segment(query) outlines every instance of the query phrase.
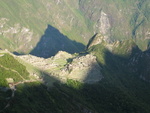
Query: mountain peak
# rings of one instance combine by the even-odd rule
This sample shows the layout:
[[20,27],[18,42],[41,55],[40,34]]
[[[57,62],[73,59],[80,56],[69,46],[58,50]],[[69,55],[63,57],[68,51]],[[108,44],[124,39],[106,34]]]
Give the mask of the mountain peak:
[[101,44],[103,42],[110,43],[111,42],[110,39],[109,39],[105,37],[101,34],[100,33],[96,33],[89,41],[87,45],[87,49],[88,49],[93,46],[99,44]]

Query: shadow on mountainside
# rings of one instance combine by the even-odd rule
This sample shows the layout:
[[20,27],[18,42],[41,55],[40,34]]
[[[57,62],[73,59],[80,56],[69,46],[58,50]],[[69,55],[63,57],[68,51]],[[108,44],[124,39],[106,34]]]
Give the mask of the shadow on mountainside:
[[47,58],[55,55],[58,51],[63,50],[61,51],[65,51],[69,53],[73,53],[83,51],[85,47],[84,45],[75,41],[70,40],[67,36],[63,35],[59,30],[50,25],[48,25],[46,31],[45,29],[45,34],[42,36],[40,40],[36,46],[30,53],[31,54],[36,56],[41,57]]
[[[100,82],[93,84],[83,84],[69,79],[65,85],[55,78],[52,78],[57,81],[52,87],[48,88],[44,85],[40,83],[26,83],[25,85],[21,85],[17,86],[16,95],[10,105],[10,108],[6,109],[3,113],[149,113],[150,111],[149,104],[150,106],[150,84],[140,79],[136,72],[127,73],[130,66],[128,68],[127,62],[131,60],[130,58],[125,58],[119,55],[113,53],[108,50],[104,51],[104,60],[105,64],[101,64],[100,60],[97,58],[98,61],[101,68],[102,73],[104,77]],[[94,66],[86,75],[85,80],[91,76],[95,69],[94,70]],[[46,75],[46,77],[42,76],[45,82],[52,80],[50,76]],[[96,56],[101,55],[99,52]],[[135,56],[132,53],[131,56]]]

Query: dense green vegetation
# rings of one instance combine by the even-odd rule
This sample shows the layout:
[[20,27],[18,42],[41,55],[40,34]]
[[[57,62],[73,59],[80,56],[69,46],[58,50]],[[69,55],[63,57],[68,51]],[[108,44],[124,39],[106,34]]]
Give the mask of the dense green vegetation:
[[3,110],[3,109],[7,104],[10,100],[11,98],[12,92],[9,88],[8,90],[9,85],[7,84],[10,82],[6,80],[12,78],[11,83],[15,83],[23,81],[26,79],[29,79],[29,74],[26,69],[26,67],[21,64],[11,55],[7,53],[0,53],[0,111]]
[[[66,83],[62,83],[43,71],[33,67],[24,63],[32,73],[36,73],[37,70],[42,80],[43,78],[43,83],[37,81],[33,81],[28,83],[22,83],[15,86],[16,89],[9,89],[8,78],[12,79],[14,83],[21,82],[25,80],[30,80],[29,73],[26,69],[26,67],[17,61],[11,54],[5,53],[0,53],[0,112],[5,113],[150,113],[150,82],[146,82],[150,80],[150,62],[149,46],[150,42],[149,38],[150,36],[149,32],[150,20],[150,4],[149,0],[70,0],[61,0],[61,2],[54,0],[6,0],[4,1],[0,0],[0,48],[4,49],[4,48],[21,53],[30,53],[38,56],[47,58],[56,54],[60,50],[66,51],[70,53],[79,52],[84,49],[84,45],[93,34],[101,32],[100,26],[104,24],[99,22],[101,22],[101,15],[103,11],[108,18],[109,22],[103,22],[106,24],[110,23],[110,27],[108,30],[107,34],[112,41],[117,40],[130,39],[113,44],[114,47],[108,49],[109,45],[107,42],[103,41],[99,44],[91,47],[85,52],[77,54],[77,56],[84,54],[91,53],[96,56],[98,62],[101,68],[101,71],[104,78],[96,84],[85,84],[72,80],[68,79]],[[149,49],[143,53],[139,48],[143,50]],[[69,64],[73,59],[68,59]],[[46,87],[47,84],[52,87]],[[104,20],[108,20],[105,17]]]
[[6,80],[6,78],[13,78],[14,82],[17,82],[22,81],[22,78],[16,73],[9,70],[6,70],[2,68],[0,68],[0,73],[1,71],[0,75],[1,79],[0,82],[0,86],[8,86],[8,84]]
[[5,107],[8,102],[10,100],[8,99],[11,95],[11,90],[9,90],[5,92],[0,90],[0,113],[1,111],[4,107],[4,105]]
[[6,78],[13,78],[14,82],[24,81],[22,80],[24,79],[29,79],[29,74],[26,69],[26,67],[21,64],[15,59],[14,60],[13,56],[9,55],[8,53],[4,53],[3,56],[0,57],[0,78],[1,78],[0,82],[0,86],[8,86],[8,84],[6,80]]
[[[8,109],[3,112],[14,113],[30,113],[28,112],[37,113],[43,112],[48,113],[68,113],[70,112],[75,113],[77,112],[82,113],[80,107],[84,105],[81,104],[80,106],[80,103],[76,102],[77,100],[75,99],[70,95],[63,91],[71,91],[70,89],[65,86],[59,86],[58,84],[54,87],[47,90],[47,88],[43,85],[39,83],[28,83],[30,84],[21,85],[17,86],[17,90],[15,98],[13,98],[13,100],[9,109]],[[76,93],[75,90],[74,93]]]
[[22,78],[23,76],[26,80],[27,79],[29,74],[26,70],[26,67],[21,64],[16,60],[13,58],[14,57],[8,54],[4,54],[4,56],[0,58],[0,64],[7,68],[13,69],[17,71],[17,73],[18,71],[21,76],[22,74]]
[[[62,84],[57,82],[51,87],[47,87],[43,84],[39,82],[35,82],[22,84],[16,86],[15,96],[10,103],[10,107],[4,110],[3,112],[12,113],[38,113],[42,112],[49,113],[84,113],[84,111],[95,113],[102,113],[100,112],[107,113],[149,113],[150,111],[149,104],[150,106],[150,99],[149,97],[150,93],[149,88],[150,90],[150,85],[148,82],[144,81],[139,77],[141,73],[133,70],[139,68],[136,64],[129,65],[129,61],[131,62],[133,58],[136,58],[141,52],[132,40],[126,40],[128,41],[123,41],[118,44],[119,45],[114,47],[113,51],[109,51],[106,47],[106,43],[104,42],[98,45],[92,47],[87,51],[97,56],[97,60],[101,68],[104,78],[100,82],[93,84],[84,84],[77,81],[72,80],[68,79],[66,83]],[[4,98],[10,95],[10,92],[2,92],[1,99],[5,104],[1,104],[3,106],[8,102]],[[142,58],[140,62],[143,62]],[[141,70],[145,72],[147,71]]]
[[[149,108],[150,103],[149,102],[149,96],[150,92],[149,91],[150,85],[140,80],[135,77],[121,75],[121,76],[123,76],[118,79],[123,82],[121,83],[116,80],[112,82],[108,80],[104,80],[94,85],[83,85],[80,88],[74,87],[71,86],[77,86],[78,82],[72,81],[70,86],[70,81],[67,85],[55,84],[52,89],[51,87],[48,91],[47,89],[44,85],[37,83],[31,83],[17,86],[17,90],[16,95],[11,104],[10,108],[4,111],[6,112],[15,113],[30,113],[28,112],[37,113],[43,112],[48,113],[83,113],[84,110],[93,112],[94,113],[98,113],[102,112],[109,113],[149,113],[150,109]],[[111,75],[114,76],[120,76],[120,75]],[[146,89],[147,93],[144,93]]]
[[[139,56],[144,53],[141,53],[141,52],[134,42],[130,40],[126,40],[128,41],[123,41],[118,44],[112,51],[110,51],[106,48],[105,44],[101,44],[91,47],[89,51],[94,53],[97,57],[97,59],[102,68],[102,71],[104,75],[104,79],[99,85],[101,86],[105,80],[104,87],[105,88],[110,90],[112,89],[112,93],[105,93],[105,95],[108,94],[113,94],[113,90],[115,93],[116,97],[119,97],[122,102],[118,105],[124,105],[120,108],[123,109],[119,112],[138,112],[149,112],[149,110],[150,110],[148,106],[150,105],[149,100],[148,102],[150,92],[149,91],[150,84],[145,82],[140,79],[141,73],[143,76],[143,71],[144,73],[145,74],[150,72],[145,70],[147,70],[149,66],[148,54],[143,56],[142,59]],[[122,111],[124,108],[124,106],[127,111]],[[123,100],[119,96],[123,96],[124,94]],[[146,76],[147,80],[148,80],[149,76]],[[117,90],[118,92],[119,95],[116,95]],[[114,88],[109,88],[109,87],[113,87]],[[114,102],[114,103],[118,103],[119,101],[118,102]],[[145,62],[144,64],[141,62]],[[109,101],[113,98],[109,99]],[[131,108],[128,106],[132,106]],[[104,92],[103,90],[101,93]],[[124,99],[126,99],[128,100],[124,100]],[[108,88],[107,85],[109,86]],[[144,92],[146,91],[147,93]],[[107,107],[109,106],[108,104]]]

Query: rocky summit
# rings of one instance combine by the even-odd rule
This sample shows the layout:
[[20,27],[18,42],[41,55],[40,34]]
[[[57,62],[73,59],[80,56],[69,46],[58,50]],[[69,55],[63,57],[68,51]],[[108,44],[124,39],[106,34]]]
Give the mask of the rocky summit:
[[150,34],[149,36],[150,31],[149,27],[150,23],[149,11],[150,9],[149,4],[149,0],[135,0],[131,1],[117,0],[109,0],[108,2],[104,0],[72,0],[72,2],[65,0],[49,0],[37,1],[39,0],[30,1],[28,0],[20,2],[19,0],[14,0],[10,1],[0,1],[0,8],[1,11],[0,16],[0,42],[1,40],[0,48],[7,49],[12,52],[15,52],[19,54],[25,54],[30,53],[37,56],[47,58],[56,54],[59,50],[66,51],[70,53],[80,52],[84,50],[84,46],[88,43],[88,41],[94,34],[99,33],[103,35],[105,39],[114,40],[135,39],[137,43],[142,50],[146,50],[149,42]]

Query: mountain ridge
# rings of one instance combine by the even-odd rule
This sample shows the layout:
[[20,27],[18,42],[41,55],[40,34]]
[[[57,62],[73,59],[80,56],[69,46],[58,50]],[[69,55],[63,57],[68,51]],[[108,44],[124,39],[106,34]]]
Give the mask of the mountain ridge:
[[[135,39],[137,43],[141,49],[146,51],[149,40],[149,0],[140,0],[128,1],[114,0],[116,1],[109,0],[108,2],[103,0],[97,1],[88,0],[88,1],[83,0],[70,2],[66,0],[56,1],[51,1],[47,0],[39,1],[14,1],[9,2],[9,0],[5,1],[1,1],[1,13],[0,24],[1,28],[0,32],[0,39],[1,43],[0,47],[4,49],[8,49],[13,52],[17,52],[21,54],[26,54],[31,52],[36,46],[42,38],[42,36],[46,30],[48,25],[50,25],[59,30],[63,35],[67,36],[70,40],[75,41],[84,45],[86,45],[88,41],[94,34],[99,33],[103,35],[106,38],[113,40]],[[78,48],[78,45],[72,45],[76,48]],[[55,49],[59,49],[56,46]],[[83,49],[79,50],[82,51]],[[49,36],[46,37],[49,38]]]
[[[21,84],[16,85],[15,97],[11,98],[10,105],[11,106],[1,111],[5,112],[38,112],[42,111],[47,112],[54,112],[58,113],[62,112],[69,113],[74,109],[74,112],[80,112],[78,113],[89,112],[95,113],[102,112],[110,112],[114,113],[127,112],[141,112],[148,113],[149,111],[149,87],[148,76],[145,75],[147,72],[140,67],[145,64],[141,64],[146,55],[146,52],[142,52],[137,46],[133,40],[129,40],[125,41],[110,43],[104,40],[94,45],[90,46],[87,51],[81,53],[71,54],[61,51],[54,56],[50,58],[45,59],[30,55],[25,55],[17,56],[10,53],[17,60],[26,67],[26,70],[30,73],[30,77],[36,81],[30,82],[25,82]],[[5,92],[0,89],[1,95],[0,94],[1,101],[5,102],[0,106],[5,106],[10,101],[6,101],[6,98],[10,97],[12,91],[8,90]],[[64,70],[69,73],[77,71],[77,73],[72,75],[64,75],[68,77],[64,82],[63,76],[57,77],[59,72],[61,76],[63,74],[60,72]],[[84,77],[84,74],[79,74],[81,72],[87,67],[84,65],[91,65],[90,70],[89,68],[83,73],[87,73],[87,78],[86,76],[82,82],[80,78]],[[2,52],[0,59],[4,57],[3,55],[10,52],[1,50]],[[41,103],[45,104],[40,108],[34,108]],[[142,58],[138,56],[144,54]],[[13,62],[10,58],[8,62]],[[73,78],[77,76],[79,77],[79,79]],[[55,68],[51,68],[52,64]],[[107,45],[112,45],[111,48]],[[93,71],[88,73],[91,69]],[[91,63],[94,63],[94,67]],[[80,68],[76,70],[80,65]],[[12,73],[11,76],[15,76]],[[146,90],[148,93],[144,93]],[[26,106],[30,106],[27,109]],[[92,43],[93,41],[89,41]],[[64,102],[66,103],[64,106]],[[54,72],[51,71],[54,70]],[[3,95],[6,94],[6,96]]]
[[7,0],[3,1],[0,1],[0,80],[0,112],[5,113],[88,113],[150,113],[150,75],[150,68],[149,29],[150,13],[149,0],[135,0],[131,1],[123,0],[68,0],[26,0],[22,1],[18,0]]

